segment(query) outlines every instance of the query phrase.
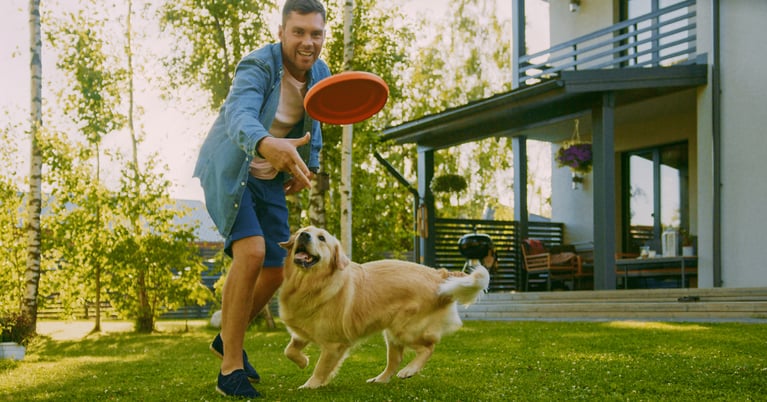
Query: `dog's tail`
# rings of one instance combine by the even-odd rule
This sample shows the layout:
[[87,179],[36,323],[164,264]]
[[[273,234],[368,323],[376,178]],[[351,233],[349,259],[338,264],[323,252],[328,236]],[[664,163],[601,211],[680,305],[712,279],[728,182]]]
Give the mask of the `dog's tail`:
[[463,276],[452,276],[446,279],[439,287],[439,296],[447,296],[460,303],[467,306],[475,302],[478,298],[480,294],[488,288],[490,279],[490,275],[487,269],[483,265],[475,265],[471,274]]

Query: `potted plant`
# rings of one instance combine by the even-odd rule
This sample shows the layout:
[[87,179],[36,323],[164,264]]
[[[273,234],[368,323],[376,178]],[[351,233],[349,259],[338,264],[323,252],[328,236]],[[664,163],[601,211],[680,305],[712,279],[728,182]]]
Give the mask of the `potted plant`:
[[572,183],[573,189],[578,189],[584,180],[583,176],[591,171],[592,165],[592,153],[591,144],[587,143],[576,143],[574,144],[565,145],[558,150],[556,158],[559,167],[569,167],[572,174]]
[[566,167],[570,168],[572,175],[572,183],[573,189],[577,189],[584,180],[583,176],[591,172],[592,166],[592,147],[590,143],[581,141],[578,128],[578,119],[575,122],[575,129],[571,140],[564,143],[557,152],[556,161],[559,167]]
[[0,359],[6,359],[23,360],[26,349],[26,345],[34,333],[31,320],[25,315],[21,313],[8,313],[0,317]]
[[680,231],[682,250],[682,256],[695,256],[695,250],[694,246],[695,240],[694,236],[691,235],[687,229],[682,228]]
[[433,178],[430,187],[433,193],[458,193],[464,191],[468,186],[466,179],[462,176],[455,174],[447,174],[439,176]]

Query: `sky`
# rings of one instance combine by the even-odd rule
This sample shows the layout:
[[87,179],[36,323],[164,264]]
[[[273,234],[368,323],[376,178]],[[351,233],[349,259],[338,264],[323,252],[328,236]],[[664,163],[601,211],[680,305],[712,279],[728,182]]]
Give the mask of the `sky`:
[[[144,111],[139,120],[147,137],[141,148],[144,156],[150,152],[157,152],[163,165],[167,166],[166,177],[172,182],[171,197],[181,199],[202,200],[203,196],[198,181],[191,176],[198,149],[215,115],[204,109],[190,110],[189,105],[180,105],[164,99],[163,95],[154,85],[137,83],[137,104],[143,105]],[[29,114],[29,43],[28,0],[1,0],[0,5],[0,127],[6,127],[11,122],[27,122]],[[527,9],[530,20],[527,29],[533,29],[533,33],[528,32],[528,38],[548,38],[548,32],[545,22],[545,1],[533,1]],[[444,13],[449,0],[428,0],[424,1],[407,1],[406,12],[415,15],[419,13]],[[129,152],[129,136],[125,133],[117,133],[105,136],[104,148],[114,147]],[[55,69],[55,58],[43,52],[43,68],[44,84]],[[28,161],[29,141],[20,137],[18,145],[24,165],[20,171],[29,172]],[[498,15],[510,18],[511,0],[498,0]],[[107,168],[112,174],[111,179],[117,180],[118,167]],[[533,50],[546,47],[548,43],[528,44]],[[188,98],[203,95],[190,92],[183,95]],[[281,7],[283,1],[277,0]],[[105,176],[110,179],[108,171]],[[275,21],[275,28],[279,22]]]

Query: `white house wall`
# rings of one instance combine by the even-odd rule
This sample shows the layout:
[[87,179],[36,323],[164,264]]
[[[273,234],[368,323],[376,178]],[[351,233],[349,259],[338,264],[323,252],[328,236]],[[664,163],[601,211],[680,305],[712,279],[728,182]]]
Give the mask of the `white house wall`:
[[[697,188],[697,164],[695,160],[696,146],[696,91],[690,90],[621,107],[616,110],[615,144],[616,188],[620,190],[620,156],[622,152],[688,140],[689,157],[690,193],[689,205],[691,220],[691,230],[694,235],[698,232],[695,217],[698,209]],[[569,168],[559,168],[554,161],[552,169],[552,221],[566,222],[565,241],[569,243],[593,241],[593,188],[592,183],[593,173],[586,175],[582,187],[574,191],[571,185],[571,174]],[[616,223],[621,224],[621,196],[616,196]],[[620,244],[621,227],[616,230],[616,244]],[[552,160],[554,160],[559,144],[552,146]],[[591,139],[591,133],[584,132],[581,137],[587,141]]]
[[556,44],[568,41],[576,37],[588,34],[598,29],[612,25],[616,22],[617,6],[614,7],[614,0],[585,0],[581,1],[580,9],[576,12],[569,11],[569,0],[549,0],[550,38],[551,44]]
[[[767,80],[764,67],[767,63],[767,36],[764,31],[767,18],[767,2],[760,0],[741,0],[737,1],[721,1],[721,79],[722,85],[721,132],[722,154],[722,278],[724,287],[740,287],[767,286],[767,265],[765,255],[767,220],[765,205],[767,201],[767,163]],[[704,109],[700,115],[708,115]]]
[[[767,215],[764,211],[767,200],[767,123],[767,79],[764,72],[767,65],[767,36],[764,29],[767,18],[767,0],[720,0],[721,119],[721,269],[723,287],[746,287],[767,286],[767,256],[764,252],[767,235]],[[690,157],[690,207],[692,230],[698,237],[699,275],[698,286],[702,288],[717,286],[714,282],[714,209],[712,99],[713,67],[709,72],[709,85],[692,92],[694,108],[692,113],[683,112],[675,116],[659,117],[641,124],[617,120],[616,125],[616,156],[621,151],[662,142],[667,144],[672,137],[688,129],[697,134],[689,137]],[[551,44],[559,43],[617,22],[617,0],[583,0],[579,12],[569,12],[568,0],[550,0]],[[574,191],[569,188],[570,174],[568,170],[554,168],[552,172],[552,220],[568,222],[567,241],[589,240],[592,215],[588,200],[591,195],[592,174],[588,176],[582,190]],[[713,44],[714,30],[712,0],[699,0],[697,4],[697,54],[708,56],[707,65],[714,66]],[[649,126],[657,130],[642,136],[636,134]]]

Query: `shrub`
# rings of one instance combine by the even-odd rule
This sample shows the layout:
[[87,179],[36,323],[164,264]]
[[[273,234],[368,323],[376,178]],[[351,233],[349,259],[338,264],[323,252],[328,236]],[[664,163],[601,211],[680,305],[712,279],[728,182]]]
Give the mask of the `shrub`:
[[0,337],[2,342],[14,342],[25,346],[33,336],[35,332],[31,318],[24,314],[20,313],[8,313],[0,317],[0,326],[1,330]]

